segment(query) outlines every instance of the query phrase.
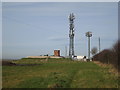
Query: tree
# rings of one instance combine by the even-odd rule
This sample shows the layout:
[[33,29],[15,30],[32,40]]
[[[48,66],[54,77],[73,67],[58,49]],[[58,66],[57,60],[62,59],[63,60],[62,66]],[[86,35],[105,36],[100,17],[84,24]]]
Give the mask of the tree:
[[92,56],[93,55],[97,54],[98,50],[97,47],[93,47],[91,51]]

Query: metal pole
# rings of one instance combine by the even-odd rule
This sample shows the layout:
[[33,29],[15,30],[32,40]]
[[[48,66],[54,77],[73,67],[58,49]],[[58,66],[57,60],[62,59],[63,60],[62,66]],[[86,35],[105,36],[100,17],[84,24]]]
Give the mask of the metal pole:
[[88,59],[90,59],[90,37],[88,37]]
[[99,54],[100,52],[100,36],[99,38]]
[[67,57],[67,46],[65,46],[65,57]]
[[90,32],[86,32],[86,36],[88,37],[88,58],[90,61],[90,37],[92,37],[92,32],[88,31]]

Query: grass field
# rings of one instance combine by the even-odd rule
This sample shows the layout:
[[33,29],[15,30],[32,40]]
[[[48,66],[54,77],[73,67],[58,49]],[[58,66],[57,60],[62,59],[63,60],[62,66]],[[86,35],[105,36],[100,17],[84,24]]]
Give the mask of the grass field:
[[3,66],[2,69],[3,70],[2,72],[3,88],[118,88],[118,77],[113,74],[108,72],[109,67],[103,68],[105,67],[101,67],[96,64],[92,62],[82,62],[72,61],[68,59],[48,59],[48,61],[44,61],[43,59],[21,59],[23,60],[14,61],[12,62],[19,64],[38,64],[40,65],[30,66]]

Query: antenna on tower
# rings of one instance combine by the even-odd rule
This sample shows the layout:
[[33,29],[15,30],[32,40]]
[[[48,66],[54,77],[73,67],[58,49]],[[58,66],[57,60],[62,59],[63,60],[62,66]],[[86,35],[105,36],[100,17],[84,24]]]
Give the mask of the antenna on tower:
[[70,40],[69,47],[69,56],[72,60],[74,57],[74,21],[75,17],[73,13],[71,13],[69,17],[69,22],[70,22],[69,26],[70,24],[69,36]]

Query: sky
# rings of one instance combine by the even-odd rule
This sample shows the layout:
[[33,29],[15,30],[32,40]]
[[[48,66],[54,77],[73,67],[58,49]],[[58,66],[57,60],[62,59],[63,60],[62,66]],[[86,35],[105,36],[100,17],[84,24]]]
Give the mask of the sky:
[[2,3],[0,3],[0,61],[2,58]]
[[68,17],[70,13],[74,13],[75,15],[74,26],[75,24],[75,35],[74,39],[75,39],[74,45],[75,49],[75,55],[83,55],[87,56],[88,44],[88,39],[85,35],[86,32],[91,31],[93,35],[92,34],[91,41],[91,50],[94,46],[98,48],[98,39],[100,36],[101,40],[101,50],[111,48],[118,38],[118,3],[116,2],[63,2],[28,2],[3,2],[2,5],[2,58],[5,59],[19,59],[28,56],[35,56],[44,55],[46,54],[53,55],[55,49],[60,49],[61,53],[61,56],[65,56],[65,48],[67,45],[67,54],[68,56],[69,46],[69,21]]

